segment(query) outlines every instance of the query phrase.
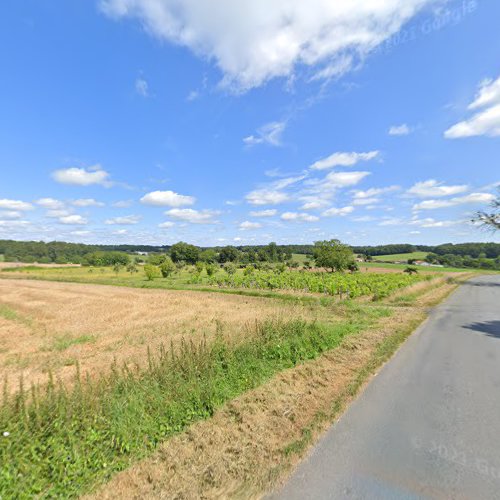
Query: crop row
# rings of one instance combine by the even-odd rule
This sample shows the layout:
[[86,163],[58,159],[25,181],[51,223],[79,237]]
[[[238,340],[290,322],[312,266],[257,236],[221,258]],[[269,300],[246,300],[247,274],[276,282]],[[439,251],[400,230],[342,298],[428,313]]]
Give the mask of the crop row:
[[387,296],[398,289],[406,287],[419,281],[432,278],[432,276],[411,275],[391,273],[382,274],[372,273],[357,273],[351,274],[298,271],[289,271],[281,273],[262,271],[256,271],[250,274],[218,274],[209,278],[209,284],[221,287],[264,289],[297,290],[309,293],[322,293],[327,295],[354,298],[362,296],[372,296],[376,300]]

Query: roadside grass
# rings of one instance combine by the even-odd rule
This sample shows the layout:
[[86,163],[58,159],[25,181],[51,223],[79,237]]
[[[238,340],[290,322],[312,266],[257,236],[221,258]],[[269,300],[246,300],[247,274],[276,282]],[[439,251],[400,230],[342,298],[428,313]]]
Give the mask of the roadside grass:
[[[238,395],[261,384],[280,371],[297,365],[339,345],[345,337],[356,334],[370,327],[377,319],[392,314],[388,308],[345,305],[345,318],[339,322],[326,324],[301,321],[266,320],[249,325],[245,340],[235,344],[219,334],[214,342],[191,343],[183,342],[180,347],[167,350],[162,346],[156,354],[149,353],[147,368],[113,366],[111,373],[96,380],[80,377],[78,367],[75,382],[70,389],[52,379],[46,388],[35,387],[25,391],[21,379],[19,393],[9,396],[6,383],[0,414],[0,431],[10,433],[0,438],[0,497],[5,498],[76,496],[153,451],[159,442],[181,431],[195,421],[208,418],[224,403]],[[59,344],[65,348],[69,340]]]

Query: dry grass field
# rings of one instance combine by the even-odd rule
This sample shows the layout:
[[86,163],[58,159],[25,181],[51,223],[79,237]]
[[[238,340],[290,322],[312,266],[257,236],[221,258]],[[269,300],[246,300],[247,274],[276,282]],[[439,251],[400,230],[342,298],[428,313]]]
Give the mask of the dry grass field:
[[304,309],[263,298],[184,291],[147,290],[96,285],[5,279],[0,281],[0,378],[8,377],[10,389],[15,389],[22,373],[25,384],[45,382],[49,370],[66,381],[74,376],[76,362],[80,364],[82,373],[86,371],[93,374],[107,370],[113,361],[141,364],[147,358],[147,346],[154,350],[161,342],[168,346],[184,338],[198,343],[203,337],[212,338],[218,329],[236,339],[245,333],[247,325],[258,320],[279,316],[290,318],[304,316]]

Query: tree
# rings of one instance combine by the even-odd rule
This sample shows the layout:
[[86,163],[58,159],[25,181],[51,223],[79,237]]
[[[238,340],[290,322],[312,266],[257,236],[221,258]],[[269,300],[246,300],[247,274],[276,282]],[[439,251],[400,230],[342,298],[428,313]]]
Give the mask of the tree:
[[233,246],[226,246],[222,248],[221,249],[219,253],[219,263],[233,262],[237,261],[240,253],[238,249]]
[[171,274],[175,272],[177,268],[170,257],[166,256],[166,257],[159,267],[162,277],[165,278],[169,277]]
[[219,269],[217,265],[215,264],[206,264],[205,267],[206,272],[208,276],[213,276],[217,271]]
[[126,269],[131,275],[134,273],[138,272],[137,265],[134,263],[129,263]]
[[184,242],[178,242],[171,247],[170,251],[170,255],[173,262],[183,261],[189,264],[195,264],[199,259],[200,249],[194,245],[188,244]]
[[489,229],[493,231],[500,230],[500,187],[498,187],[498,194],[496,199],[492,201],[490,205],[493,209],[492,212],[478,211],[472,220],[472,222],[478,223],[484,228]]
[[200,261],[211,264],[216,263],[217,259],[217,253],[212,249],[206,249],[200,253],[199,258]]
[[334,239],[327,241],[318,241],[314,243],[313,255],[317,266],[328,269],[332,272],[341,272],[347,269],[354,260],[354,254],[350,247],[342,243],[338,239]]
[[231,262],[227,262],[223,267],[227,274],[232,275],[236,273],[237,269],[236,265],[235,264]]

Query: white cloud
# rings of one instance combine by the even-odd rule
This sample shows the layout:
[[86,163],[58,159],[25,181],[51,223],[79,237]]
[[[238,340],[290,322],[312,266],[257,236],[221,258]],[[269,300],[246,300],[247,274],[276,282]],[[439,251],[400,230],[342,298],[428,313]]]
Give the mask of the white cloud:
[[36,201],[36,204],[44,208],[55,210],[61,209],[64,207],[64,203],[61,201],[53,198],[47,197],[46,198],[42,198]]
[[330,202],[329,199],[322,199],[315,197],[304,196],[299,199],[304,202],[302,206],[299,208],[302,210],[314,210],[323,208],[329,205]]
[[141,77],[136,79],[135,84],[135,89],[138,94],[144,97],[148,97],[149,95],[149,87],[148,82],[143,78]]
[[72,203],[74,206],[81,207],[101,207],[105,205],[104,203],[91,198],[88,198],[84,199],[78,199],[73,201]]
[[356,206],[374,205],[382,201],[378,198],[362,198],[356,199],[356,198],[351,202]]
[[158,227],[165,229],[170,228],[176,225],[175,224],[175,223],[171,221],[166,221],[164,222],[159,224]]
[[277,214],[277,210],[275,209],[266,209],[268,210],[252,211],[251,210],[250,215],[254,217],[271,217],[276,215]]
[[275,205],[283,203],[289,200],[289,195],[282,191],[270,189],[257,189],[247,194],[245,198],[246,198],[247,202],[253,205]]
[[395,185],[382,188],[370,188],[366,190],[356,190],[352,191],[354,200],[368,199],[376,197],[382,194],[396,191],[401,188],[398,186]]
[[311,188],[316,192],[332,191],[338,188],[342,188],[356,185],[362,180],[370,174],[371,172],[355,171],[353,172],[331,172],[322,179],[313,179],[307,182],[306,184],[313,187]]
[[17,211],[2,211],[4,212],[0,212],[0,219],[3,220],[7,220],[5,219],[11,220],[16,219],[20,219],[23,215],[21,212]]
[[108,187],[112,185],[111,181],[109,179],[109,173],[102,169],[100,165],[96,165],[87,169],[83,168],[72,167],[70,168],[57,170],[52,173],[52,177],[55,181],[63,184],[83,186],[96,185],[101,185]]
[[309,167],[313,170],[323,170],[339,166],[352,166],[361,161],[368,161],[374,159],[379,155],[379,151],[373,151],[364,153],[350,152],[337,152],[327,157],[317,161]]
[[33,205],[30,203],[18,200],[6,199],[0,199],[0,209],[3,209],[17,211],[25,211],[33,209]]
[[67,215],[59,218],[59,222],[60,224],[69,225],[86,225],[88,222],[88,220],[80,215]]
[[261,224],[257,222],[244,221],[239,225],[240,229],[245,230],[257,229],[262,227],[262,224]]
[[243,142],[247,145],[255,145],[265,143],[274,146],[281,146],[281,137],[284,131],[286,126],[286,122],[271,122],[259,128],[256,135],[251,135],[243,139]]
[[352,220],[356,222],[370,222],[376,220],[376,218],[371,216],[362,216],[358,217],[353,217]]
[[166,215],[176,220],[182,221],[195,224],[212,224],[218,222],[213,218],[218,215],[220,212],[212,210],[201,210],[173,208],[165,212],[165,216]]
[[404,24],[429,5],[438,4],[439,0],[393,0],[334,2],[330,0],[272,0],[250,0],[235,2],[231,0],[214,0],[208,3],[192,0],[100,0],[100,6],[105,13],[114,18],[126,17],[139,19],[146,31],[161,39],[190,48],[196,54],[216,62],[224,76],[222,84],[242,91],[258,86],[275,77],[293,77],[296,68],[311,68],[312,76],[328,78],[341,75],[361,61],[375,48],[399,31]]
[[281,215],[281,219],[285,221],[289,221],[310,222],[315,222],[319,220],[319,217],[306,213],[298,212],[286,212]]
[[339,208],[333,207],[323,212],[322,215],[327,217],[340,216],[345,216],[353,212],[354,208],[353,206],[344,206],[346,207]]
[[377,225],[382,226],[397,226],[404,225],[407,223],[401,218],[391,217],[387,217]]
[[460,122],[447,129],[444,134],[446,138],[453,139],[476,136],[488,136],[493,137],[500,136],[500,77],[495,80],[487,79],[480,83],[479,88],[474,100],[468,107],[469,110],[476,111],[470,118]]
[[464,204],[485,204],[490,202],[494,200],[495,196],[489,193],[472,193],[462,197],[457,197],[445,200],[425,200],[413,206],[413,210],[424,210],[444,208]]
[[457,194],[464,192],[468,189],[468,185],[453,185],[447,186],[442,183],[432,179],[428,179],[430,180],[415,183],[407,192],[407,194],[420,197],[439,197]]
[[107,225],[131,225],[139,223],[142,217],[138,215],[130,215],[128,216],[121,216],[108,219],[103,222]]
[[118,235],[124,235],[128,234],[128,230],[124,229],[118,229],[120,230],[113,231],[113,233],[112,234],[120,236]]
[[444,220],[438,221],[432,218],[428,218],[420,219],[416,218],[409,222],[410,225],[415,225],[424,228],[433,228],[450,227],[454,225],[461,224],[463,221],[451,220]]
[[411,131],[410,127],[406,124],[403,124],[399,125],[395,125],[390,127],[389,132],[388,130],[389,135],[396,136],[401,136],[408,135]]
[[148,193],[140,199],[141,203],[148,205],[159,206],[179,207],[193,205],[196,200],[194,197],[179,194],[169,190],[167,191],[156,191]]

